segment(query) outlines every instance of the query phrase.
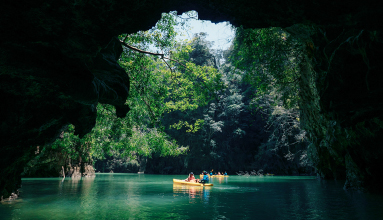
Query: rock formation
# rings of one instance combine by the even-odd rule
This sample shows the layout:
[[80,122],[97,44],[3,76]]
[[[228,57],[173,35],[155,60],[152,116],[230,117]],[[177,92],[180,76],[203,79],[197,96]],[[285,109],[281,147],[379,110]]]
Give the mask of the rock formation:
[[382,53],[382,2],[370,0],[348,3],[341,1],[312,1],[290,0],[283,1],[223,0],[170,0],[126,1],[118,0],[98,1],[94,0],[18,1],[5,0],[0,3],[0,96],[1,109],[0,132],[1,136],[0,161],[0,195],[7,196],[21,184],[20,175],[26,163],[32,158],[37,145],[48,143],[56,138],[63,127],[69,123],[75,124],[77,134],[83,135],[90,131],[95,123],[97,102],[115,105],[119,117],[124,117],[130,108],[124,104],[128,95],[129,78],[118,65],[117,61],[122,50],[116,36],[123,33],[131,33],[151,28],[160,17],[162,12],[197,10],[200,18],[215,22],[229,21],[233,24],[253,28],[275,26],[286,27],[302,23],[316,28],[315,34],[305,39],[308,43],[306,86],[304,110],[308,132],[313,143],[311,147],[318,170],[323,177],[347,177],[347,186],[359,188],[374,188],[383,182],[379,170],[382,166],[382,149],[379,145],[382,131],[382,68],[378,58]]

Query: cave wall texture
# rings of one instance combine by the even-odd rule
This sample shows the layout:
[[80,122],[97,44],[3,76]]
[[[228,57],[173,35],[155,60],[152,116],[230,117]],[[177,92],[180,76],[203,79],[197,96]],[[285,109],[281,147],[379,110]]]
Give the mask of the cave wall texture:
[[122,49],[116,37],[120,34],[150,29],[160,17],[162,12],[197,10],[200,18],[214,22],[229,21],[234,25],[242,25],[249,28],[258,28],[274,26],[285,27],[301,24],[314,28],[309,34],[297,28],[291,28],[291,32],[304,41],[307,52],[306,61],[303,65],[302,82],[302,112],[305,126],[310,135],[312,156],[319,173],[323,178],[347,178],[346,188],[370,189],[377,190],[383,182],[379,171],[383,166],[381,141],[382,137],[382,65],[379,59],[382,55],[382,2],[369,0],[346,3],[342,1],[316,0],[312,1],[294,0],[277,1],[257,0],[146,0],[60,0],[50,1],[46,0],[24,1],[3,0],[0,4],[0,99],[1,106],[0,123],[1,146],[0,151],[0,194],[6,196],[21,185],[20,175],[26,163],[31,159],[37,146],[54,140],[64,126],[70,123],[75,124],[77,134],[83,135],[90,131],[95,123],[97,102],[115,105],[118,116],[123,117],[130,109],[124,104],[128,95],[129,79],[126,73],[118,66],[117,61]]

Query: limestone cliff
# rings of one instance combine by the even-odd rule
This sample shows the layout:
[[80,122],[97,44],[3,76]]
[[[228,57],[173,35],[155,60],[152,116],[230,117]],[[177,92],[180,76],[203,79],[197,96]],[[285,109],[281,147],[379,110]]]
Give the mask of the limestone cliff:
[[[379,173],[383,165],[383,150],[381,146],[383,131],[382,111],[383,105],[383,77],[382,73],[383,65],[380,59],[383,47],[383,39],[380,31],[364,29],[334,29],[330,28],[326,30],[319,30],[312,36],[316,44],[316,53],[312,60],[313,68],[310,75],[315,81],[316,91],[317,91],[315,104],[306,108],[307,127],[310,131],[312,143],[310,147],[319,175],[326,178],[346,179],[345,189],[352,189],[380,191],[383,180]],[[303,106],[309,104],[306,101]]]

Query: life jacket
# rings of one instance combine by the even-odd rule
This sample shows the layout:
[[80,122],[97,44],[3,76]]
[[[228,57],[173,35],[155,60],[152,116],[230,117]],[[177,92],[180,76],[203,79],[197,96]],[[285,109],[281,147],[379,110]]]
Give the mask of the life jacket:
[[208,182],[209,180],[209,179],[208,175],[204,175],[203,178],[204,181]]

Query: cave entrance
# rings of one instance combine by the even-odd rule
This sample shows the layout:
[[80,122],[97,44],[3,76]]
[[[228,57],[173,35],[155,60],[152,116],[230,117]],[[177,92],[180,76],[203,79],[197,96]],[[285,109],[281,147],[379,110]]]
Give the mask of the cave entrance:
[[[166,112],[160,116],[167,134],[184,146],[190,146],[190,161],[176,165],[170,160],[163,163],[186,168],[198,164],[194,169],[199,170],[210,166],[199,159],[201,152],[207,152],[206,160],[218,164],[215,169],[228,170],[232,173],[241,170],[253,171],[258,175],[262,170],[268,173],[287,174],[311,173],[310,163],[307,159],[307,143],[305,131],[300,128],[298,101],[300,64],[303,59],[302,43],[282,28],[273,27],[260,29],[245,29],[241,27],[236,29],[227,22],[215,24],[208,21],[198,20],[198,13],[193,11],[177,16],[176,12],[163,13],[162,17],[151,30],[120,36],[127,48],[123,60],[127,64],[126,69],[132,80],[131,93],[136,95],[134,100],[144,100],[142,106],[149,106],[149,117],[156,117],[155,107],[149,103],[165,103]],[[145,68],[129,67],[135,63],[149,63],[153,61],[145,60],[144,54],[150,57],[157,57],[164,63],[155,63],[156,68],[149,71]],[[159,84],[168,85],[165,90],[169,95],[161,100],[156,100],[148,97],[159,97],[155,91],[161,90]],[[222,157],[230,161],[242,161],[229,167],[223,165]],[[151,173],[160,173],[164,170],[149,165]],[[148,164],[158,164],[159,159],[149,160]],[[157,83],[168,76],[169,82]],[[131,102],[132,108],[141,104]],[[283,168],[283,164],[289,164],[288,169]],[[184,134],[171,129],[183,130]],[[196,132],[205,129],[204,134]],[[158,73],[160,78],[153,77]],[[197,133],[192,136],[186,133]],[[133,108],[131,112],[139,112]],[[234,154],[235,149],[240,151]],[[258,138],[253,136],[258,133]],[[273,162],[281,158],[277,163]]]
[[180,33],[177,39],[182,40],[186,40],[190,41],[196,33],[197,34],[202,33],[206,33],[206,40],[212,42],[212,49],[220,50],[224,50],[228,48],[234,37],[235,31],[235,27],[227,21],[224,22],[214,23],[208,20],[200,20],[198,17],[198,12],[194,11],[183,13],[183,14],[179,16],[180,25],[178,25],[177,29]]
[[[161,19],[150,29],[145,31],[139,31],[135,33],[127,35],[121,35],[121,38],[127,39],[129,35],[134,37],[124,46],[133,46],[129,48],[141,53],[145,51],[150,55],[169,56],[170,51],[175,49],[176,45],[193,41],[193,39],[198,38],[203,39],[210,51],[217,55],[228,49],[232,43],[235,33],[235,27],[228,22],[227,21],[214,23],[208,20],[200,20],[197,11],[191,11],[185,12],[180,15],[175,11],[167,13],[162,13]],[[222,60],[217,62],[223,62]]]
[[[333,2],[330,8],[327,1],[275,1],[150,1],[110,1],[104,4],[97,1],[55,1],[54,3],[46,1],[22,1],[6,1],[2,6],[1,21],[1,72],[0,89],[2,102],[7,108],[2,108],[2,138],[0,176],[0,192],[7,196],[20,182],[20,174],[28,161],[26,158],[32,159],[31,147],[56,139],[61,131],[70,123],[75,123],[77,133],[84,135],[90,132],[95,125],[97,117],[95,106],[99,103],[115,105],[119,116],[125,116],[129,108],[125,105],[128,94],[129,81],[117,63],[120,47],[113,47],[113,43],[119,46],[119,42],[110,40],[119,33],[132,33],[150,28],[159,18],[161,12],[175,10],[186,11],[190,9],[198,9],[200,17],[215,22],[227,20],[236,26],[242,25],[249,28],[284,27],[302,23],[315,26],[320,28],[314,44],[307,42],[307,53],[312,57],[314,50],[326,53],[319,56],[332,57],[330,51],[337,51],[339,67],[327,76],[320,79],[326,93],[321,95],[319,105],[326,107],[323,113],[346,126],[354,126],[358,123],[364,123],[364,118],[381,117],[380,103],[373,100],[381,100],[381,85],[376,84],[376,90],[363,83],[368,78],[352,78],[350,72],[343,69],[343,63],[355,63],[359,66],[365,66],[366,56],[378,57],[381,46],[381,20],[383,14],[376,4],[367,4],[363,1],[346,7],[343,1]],[[370,52],[360,48],[347,47],[346,39],[371,39],[373,47]],[[363,159],[364,152],[376,152],[374,145],[369,151],[365,148],[350,148],[356,155],[361,154],[360,164],[372,164],[364,167],[376,167],[375,159]],[[154,41],[138,42],[146,34],[143,30],[141,37],[139,33],[129,42],[141,49],[149,48]],[[292,88],[299,83],[284,77],[286,87],[282,91],[297,91]],[[382,82],[378,76],[382,74],[367,72],[370,83]],[[381,70],[380,60],[376,58],[374,64],[370,63],[368,70]],[[341,100],[350,100],[344,105],[335,107],[331,104]],[[98,60],[93,60],[98,52],[104,62],[97,66]],[[360,73],[360,69],[348,64],[348,70],[355,69],[355,73]],[[359,106],[372,106],[368,111],[360,111]],[[314,134],[322,134],[322,129],[312,131],[313,138],[317,140]],[[285,95],[287,103],[294,104],[292,97]],[[313,116],[313,120],[323,112],[308,113]],[[163,46],[170,42],[158,35],[158,39],[163,40]],[[376,171],[364,176],[380,176]],[[320,59],[321,64],[326,69],[325,59]],[[281,34],[280,30],[274,29],[277,37]],[[332,49],[326,46],[329,40],[332,44]],[[100,50],[109,44],[110,50]],[[115,113],[109,107],[104,112]],[[354,62],[356,55],[360,57],[358,62]],[[334,94],[347,94],[344,98]],[[146,87],[136,87],[138,92]],[[364,88],[357,91],[351,87]],[[129,65],[130,60],[121,60]],[[341,91],[337,85],[344,85]],[[284,112],[282,108],[274,113]],[[338,77],[341,71],[344,77]],[[338,37],[338,32],[345,32]],[[338,50],[342,44],[345,48]],[[242,131],[238,130],[237,134],[241,135]],[[382,181],[376,180],[378,186]],[[266,86],[274,82],[262,84]],[[348,60],[350,54],[354,57]],[[352,90],[356,95],[350,95]],[[137,119],[143,115],[137,114]],[[343,149],[338,155],[343,155]],[[120,36],[121,41],[125,36]]]

